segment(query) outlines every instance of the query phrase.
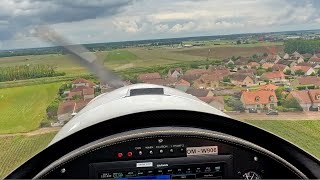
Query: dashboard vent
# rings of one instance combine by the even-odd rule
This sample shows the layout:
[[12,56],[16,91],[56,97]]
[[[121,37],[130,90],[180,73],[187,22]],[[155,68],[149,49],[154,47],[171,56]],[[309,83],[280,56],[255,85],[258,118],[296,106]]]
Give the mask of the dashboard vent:
[[162,88],[142,88],[138,89],[131,89],[130,92],[130,96],[146,95],[164,95],[164,89]]

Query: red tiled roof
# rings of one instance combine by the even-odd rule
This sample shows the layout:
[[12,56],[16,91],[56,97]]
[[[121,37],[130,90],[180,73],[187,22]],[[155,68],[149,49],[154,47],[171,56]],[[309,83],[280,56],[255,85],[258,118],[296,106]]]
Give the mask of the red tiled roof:
[[320,98],[318,98],[320,95],[320,89],[311,89],[307,92],[309,92],[309,96],[310,96],[312,102],[315,103],[320,103]]
[[223,77],[218,75],[219,74],[211,73],[210,74],[206,74],[202,75],[199,79],[203,81],[218,81],[223,79]]
[[308,76],[304,77],[300,77],[295,80],[299,83],[299,85],[317,84],[318,84],[320,83],[320,79],[318,77],[312,76]]
[[150,73],[140,74],[138,77],[139,80],[144,81],[156,79],[161,79],[161,75],[157,72],[153,73]]
[[85,89],[94,89],[86,86],[80,86],[78,87],[73,88],[69,91],[71,92],[75,92],[82,91]]
[[204,69],[190,69],[192,70],[187,70],[185,74],[186,75],[200,75],[208,72],[208,70]]
[[72,98],[72,97],[77,95],[82,96],[82,91],[72,91],[74,92],[70,92],[68,95],[68,98]]
[[188,88],[190,89],[187,89],[186,93],[189,94],[190,94],[196,97],[206,97],[208,95],[209,91],[210,90],[200,89]]
[[271,100],[273,96],[273,102],[276,103],[278,102],[276,95],[274,91],[269,91],[261,90],[259,91],[252,92],[250,91],[243,91],[242,94],[242,98],[245,104],[267,104],[272,102]]
[[280,78],[284,78],[285,76],[283,72],[279,71],[274,71],[276,72],[267,72],[262,74],[261,77],[263,79],[269,79]]
[[249,62],[248,65],[249,66],[253,67],[260,66],[260,64],[256,62]]
[[263,86],[262,85],[259,89],[259,90],[274,91],[279,88],[277,87],[279,86],[277,86],[273,84],[268,84]]
[[301,91],[291,91],[290,93],[292,96],[293,97],[300,103],[303,104],[311,104],[312,102],[308,93],[308,90],[303,90]]
[[272,66],[272,70],[275,71],[282,71],[287,67],[289,67],[287,65],[279,64],[275,64]]
[[60,103],[58,109],[57,114],[60,115],[67,113],[72,113],[75,107],[75,112],[78,112],[87,105],[90,101],[91,100],[70,100],[72,101],[68,101],[62,102]]
[[90,87],[92,87],[96,85],[96,84],[90,81],[83,78],[79,78],[75,80],[71,83],[73,84],[88,83]]
[[301,70],[302,71],[305,73],[311,68],[313,67],[307,66],[294,66],[291,68],[295,71]]
[[181,79],[175,84],[178,85],[183,85],[190,86],[190,83],[187,81],[183,79]]
[[90,89],[83,89],[83,95],[94,95],[94,89],[92,88],[88,88]]
[[316,55],[313,55],[309,60],[309,62],[320,62],[320,58]]
[[264,65],[263,63],[261,67],[264,69],[272,68],[274,64],[272,63],[264,63]]

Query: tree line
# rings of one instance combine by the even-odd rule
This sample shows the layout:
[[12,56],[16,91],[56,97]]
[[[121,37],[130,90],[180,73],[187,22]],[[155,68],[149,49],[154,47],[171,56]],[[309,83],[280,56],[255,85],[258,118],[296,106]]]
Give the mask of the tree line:
[[308,40],[296,39],[298,40],[288,40],[284,42],[284,51],[288,53],[292,53],[295,51],[299,52],[300,53],[311,53],[311,54],[315,53],[319,53],[320,51],[320,39]]
[[38,64],[36,65],[24,65],[5,67],[0,67],[0,82],[7,81],[19,80],[30,79],[45,77],[48,77],[61,76],[66,74],[63,72],[57,72],[55,71],[55,67],[51,65],[46,65]]

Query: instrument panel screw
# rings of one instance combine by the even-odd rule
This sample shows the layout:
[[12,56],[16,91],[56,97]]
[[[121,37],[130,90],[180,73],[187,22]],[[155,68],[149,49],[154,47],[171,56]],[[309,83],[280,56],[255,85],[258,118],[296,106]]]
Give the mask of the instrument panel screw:
[[64,169],[63,167],[60,171],[61,173],[65,173],[66,171],[65,167]]
[[158,139],[158,142],[161,143],[163,142],[163,139]]
[[254,158],[254,161],[258,161],[258,157],[256,155]]

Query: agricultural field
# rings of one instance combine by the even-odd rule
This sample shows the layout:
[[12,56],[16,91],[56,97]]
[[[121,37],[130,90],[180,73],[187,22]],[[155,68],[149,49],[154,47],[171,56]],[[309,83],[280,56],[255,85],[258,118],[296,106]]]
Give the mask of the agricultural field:
[[0,179],[2,179],[8,174],[24,162],[29,159],[33,156],[35,155],[46,147],[52,139],[56,133],[54,132],[55,133],[50,133],[32,136],[26,136],[22,135],[14,136],[0,137],[0,173]]
[[248,123],[256,126],[266,130],[280,136],[289,141],[290,141],[305,150],[319,158],[320,158],[320,134],[319,136],[320,128],[320,120],[294,120],[296,121],[290,120],[249,120]]
[[46,116],[46,109],[49,104],[53,101],[57,93],[61,83],[51,83],[49,84],[37,85],[17,87],[10,88],[0,89],[0,134],[14,133],[31,131],[36,129],[39,127],[40,123]]
[[247,47],[243,45],[237,46],[232,45],[234,46],[207,47],[183,49],[175,51],[175,53],[181,53],[187,55],[214,58],[229,58],[233,56],[237,57],[239,56],[248,57],[253,55],[254,54],[262,54],[270,51],[270,48],[275,48],[277,53],[281,53],[281,55],[284,51],[283,52],[284,47],[281,45],[260,46],[249,46]]

